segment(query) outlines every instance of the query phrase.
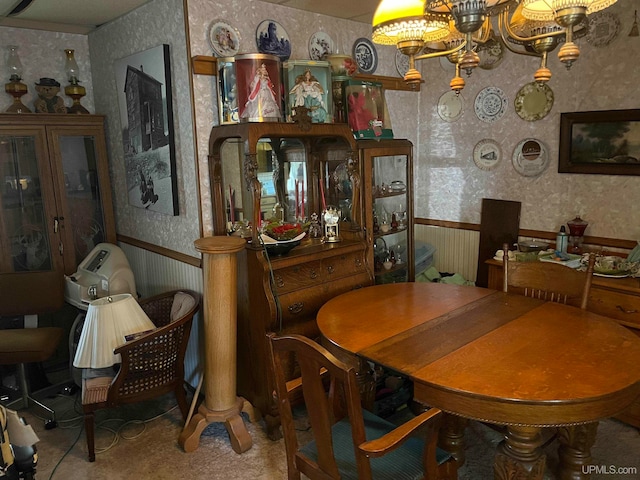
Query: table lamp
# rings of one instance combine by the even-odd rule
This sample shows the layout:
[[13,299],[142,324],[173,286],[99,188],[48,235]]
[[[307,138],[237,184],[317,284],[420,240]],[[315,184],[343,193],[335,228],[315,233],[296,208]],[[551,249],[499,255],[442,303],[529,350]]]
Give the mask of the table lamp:
[[89,368],[96,369],[109,367],[121,362],[121,356],[113,353],[114,349],[126,342],[125,336],[155,329],[154,325],[131,294],[120,294],[104,297],[90,302],[73,364],[76,368]]

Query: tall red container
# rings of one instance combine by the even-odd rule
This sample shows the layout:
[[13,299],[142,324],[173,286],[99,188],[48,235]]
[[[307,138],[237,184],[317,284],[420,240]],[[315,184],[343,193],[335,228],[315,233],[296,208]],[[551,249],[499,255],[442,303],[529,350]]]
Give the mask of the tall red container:
[[278,56],[257,53],[236,55],[235,59],[239,114],[240,122],[278,122],[284,120],[282,108],[282,86],[280,60]]

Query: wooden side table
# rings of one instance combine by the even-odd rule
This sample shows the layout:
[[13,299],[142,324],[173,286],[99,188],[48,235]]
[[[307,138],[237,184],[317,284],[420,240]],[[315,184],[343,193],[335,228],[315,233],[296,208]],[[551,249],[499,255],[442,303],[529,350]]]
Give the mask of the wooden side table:
[[231,446],[236,453],[243,453],[251,448],[252,440],[240,415],[244,410],[252,417],[252,407],[246,400],[236,395],[237,283],[237,253],[243,250],[246,244],[245,240],[238,237],[214,236],[195,240],[195,248],[203,254],[204,296],[205,368],[204,375],[205,399],[180,436],[178,441],[186,452],[194,451],[198,446],[201,433],[209,423],[223,422],[230,437]]

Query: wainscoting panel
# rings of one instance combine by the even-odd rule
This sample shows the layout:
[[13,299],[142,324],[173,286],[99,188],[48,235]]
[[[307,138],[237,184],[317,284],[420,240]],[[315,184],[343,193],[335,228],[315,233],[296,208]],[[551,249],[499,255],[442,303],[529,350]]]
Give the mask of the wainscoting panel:
[[[169,290],[184,289],[192,290],[202,294],[203,288],[202,269],[141,248],[120,242],[119,246],[124,251],[133,272],[138,293],[141,298],[149,297]],[[203,354],[204,339],[201,333],[203,328],[201,312],[194,317],[189,343],[185,358],[185,379],[194,389],[199,381],[204,359]]]
[[461,275],[467,280],[476,281],[479,241],[479,232],[475,231],[444,227],[423,225],[414,226],[415,239],[433,245],[436,249],[434,256],[434,267],[441,272],[457,273]]

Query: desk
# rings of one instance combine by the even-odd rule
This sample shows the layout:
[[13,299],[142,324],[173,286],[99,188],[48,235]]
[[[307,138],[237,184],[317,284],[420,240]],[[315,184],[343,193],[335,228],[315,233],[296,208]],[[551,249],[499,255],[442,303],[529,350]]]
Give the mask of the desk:
[[[580,309],[483,288],[429,283],[403,283],[372,286],[343,294],[327,302],[318,312],[317,320],[324,344],[341,358],[358,366],[353,354],[409,376],[414,381],[414,399],[460,417],[507,426],[508,434],[496,453],[494,466],[495,478],[502,480],[513,478],[542,479],[545,467],[541,430],[545,427],[560,427],[561,478],[587,478],[581,467],[590,463],[590,449],[595,441],[598,420],[613,416],[626,408],[640,395],[640,338],[610,319]],[[460,456],[463,448],[453,432],[444,448],[457,447]]]

